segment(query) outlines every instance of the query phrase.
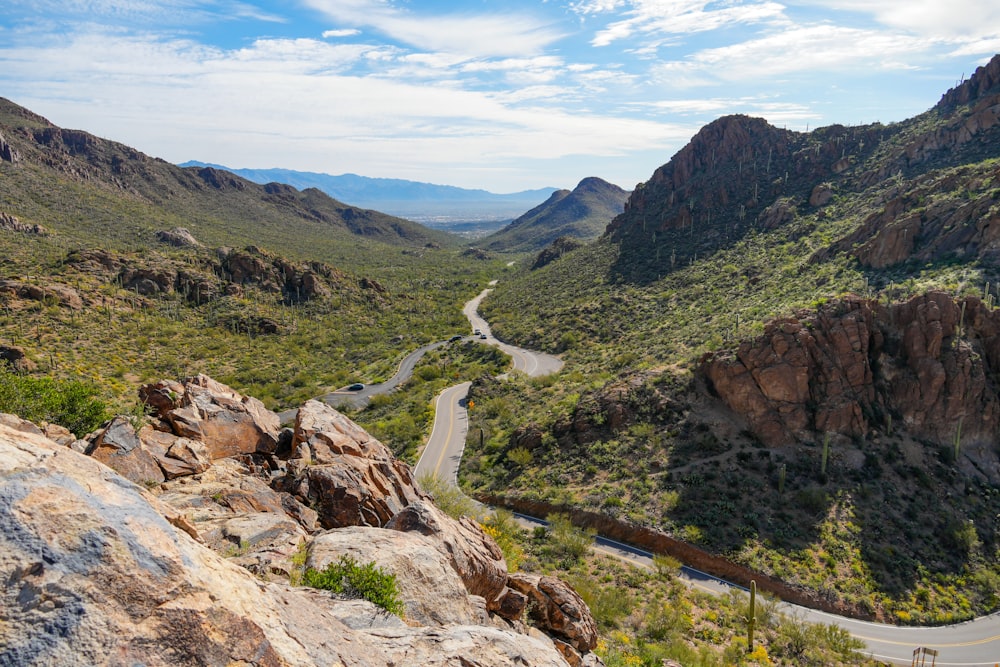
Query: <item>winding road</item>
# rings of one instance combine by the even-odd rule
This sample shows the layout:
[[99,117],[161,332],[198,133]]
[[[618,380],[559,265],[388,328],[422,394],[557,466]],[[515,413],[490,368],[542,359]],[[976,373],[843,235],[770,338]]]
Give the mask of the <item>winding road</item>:
[[[955,625],[935,627],[903,627],[851,619],[781,602],[778,609],[788,616],[808,622],[839,626],[865,643],[867,654],[878,660],[896,665],[911,665],[918,647],[938,651],[934,667],[1000,667],[1000,613]],[[416,476],[431,474],[453,485],[457,485],[457,475],[465,444],[468,428],[466,397],[470,383],[464,383],[447,389],[437,397],[434,427],[415,469]],[[562,363],[558,358],[514,347],[495,340],[489,333],[489,326],[478,314],[478,305],[491,290],[487,289],[466,305],[463,311],[473,327],[486,333],[490,342],[512,356],[516,368],[533,377],[560,370]],[[598,537],[594,548],[644,567],[653,567],[653,554],[623,543]],[[716,594],[736,586],[700,571],[685,566],[679,574],[690,585]],[[544,525],[541,519],[518,515],[521,520]],[[928,654],[925,665],[931,665],[932,657]]]

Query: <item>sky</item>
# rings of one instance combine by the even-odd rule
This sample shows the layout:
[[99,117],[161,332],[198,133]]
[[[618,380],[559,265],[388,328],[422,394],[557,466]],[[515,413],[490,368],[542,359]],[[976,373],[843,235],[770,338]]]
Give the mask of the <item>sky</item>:
[[239,168],[271,168],[404,179],[505,193],[544,187],[573,188],[583,178],[594,175],[628,189],[647,180],[705,124],[733,112],[762,117],[777,126],[804,132],[824,125],[900,121],[931,108],[944,93],[1000,51],[1000,2],[993,0],[466,0],[459,2],[427,0],[4,0],[0,4],[0,95],[42,115],[60,127],[85,130],[174,163],[196,160]]

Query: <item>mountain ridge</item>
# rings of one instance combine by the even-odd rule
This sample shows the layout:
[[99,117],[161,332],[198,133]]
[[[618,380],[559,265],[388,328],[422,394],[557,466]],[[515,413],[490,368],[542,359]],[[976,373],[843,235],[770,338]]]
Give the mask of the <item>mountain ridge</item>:
[[494,193],[483,189],[472,189],[393,178],[370,177],[349,173],[337,175],[280,168],[259,169],[247,168],[234,168],[192,160],[178,165],[182,167],[206,166],[231,172],[259,184],[275,182],[288,184],[300,188],[316,188],[339,200],[359,206],[388,212],[404,217],[413,216],[422,220],[440,216],[460,217],[487,216],[496,219],[515,216],[541,199],[547,198],[556,188],[547,187],[503,194]]
[[568,237],[585,240],[591,240],[601,235],[611,220],[624,209],[624,205],[629,193],[617,186],[597,177],[586,177],[572,190],[560,190],[553,193],[546,201],[530,210],[499,231],[479,242],[487,249],[497,251],[538,251],[560,237]]
[[[408,220],[344,204],[316,190],[299,191],[287,186],[267,187],[210,167],[183,169],[120,143],[98,137],[81,130],[64,129],[6,99],[0,97],[0,136],[2,163],[9,167],[4,184],[8,200],[25,208],[6,210],[7,214],[48,227],[44,218],[65,219],[76,201],[86,206],[90,200],[71,193],[82,188],[95,188],[104,197],[123,196],[135,212],[114,222],[138,237],[151,235],[160,223],[180,215],[187,218],[184,223],[199,239],[207,236],[201,224],[223,223],[229,231],[245,235],[237,244],[248,245],[260,243],[264,225],[250,223],[254,218],[275,226],[300,223],[312,227],[310,233],[375,238],[390,244],[418,247],[454,243],[453,238]],[[52,175],[44,203],[29,193],[46,174]],[[95,199],[92,221],[105,217]],[[62,224],[64,232],[73,233],[73,229]],[[103,220],[105,231],[111,220]]]

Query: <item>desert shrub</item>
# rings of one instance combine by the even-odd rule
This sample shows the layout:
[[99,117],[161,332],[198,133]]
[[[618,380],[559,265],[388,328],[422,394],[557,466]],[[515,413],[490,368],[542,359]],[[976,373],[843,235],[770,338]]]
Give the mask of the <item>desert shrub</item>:
[[0,368],[0,412],[12,413],[30,421],[54,423],[64,426],[79,437],[99,427],[109,416],[105,403],[98,396],[98,390],[93,386],[77,381],[58,380],[53,378],[25,376]]
[[477,513],[476,503],[458,488],[431,474],[425,474],[418,477],[418,482],[423,490],[431,495],[437,507],[453,518],[458,519],[464,516],[474,517]]
[[338,561],[330,564],[323,570],[307,569],[303,577],[305,585],[345,595],[352,598],[365,599],[388,612],[402,617],[404,611],[404,605],[400,598],[396,576],[386,572],[373,562],[360,564],[350,555],[342,555]]
[[544,537],[545,543],[541,550],[541,555],[546,556],[557,562],[563,567],[569,567],[578,562],[588,553],[596,534],[594,529],[580,529],[573,525],[569,517],[563,514],[555,514],[547,517],[548,527],[539,535]]
[[516,572],[525,558],[525,553],[519,542],[523,531],[511,512],[497,508],[493,514],[485,518],[482,523],[483,530],[495,540],[503,553],[509,572]]

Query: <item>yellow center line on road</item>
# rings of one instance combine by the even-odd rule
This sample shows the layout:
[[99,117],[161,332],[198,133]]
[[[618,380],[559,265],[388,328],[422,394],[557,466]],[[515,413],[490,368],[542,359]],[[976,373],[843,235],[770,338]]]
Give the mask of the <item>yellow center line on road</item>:
[[[444,445],[441,449],[441,452],[434,468],[434,476],[437,477],[439,472],[440,466],[443,462],[443,458],[448,449],[448,446],[451,440],[454,426],[454,410],[450,408],[448,423],[448,430]],[[444,392],[438,396],[438,404],[436,407],[437,414],[441,415],[440,408],[440,404],[446,393],[451,393],[449,392]]]

